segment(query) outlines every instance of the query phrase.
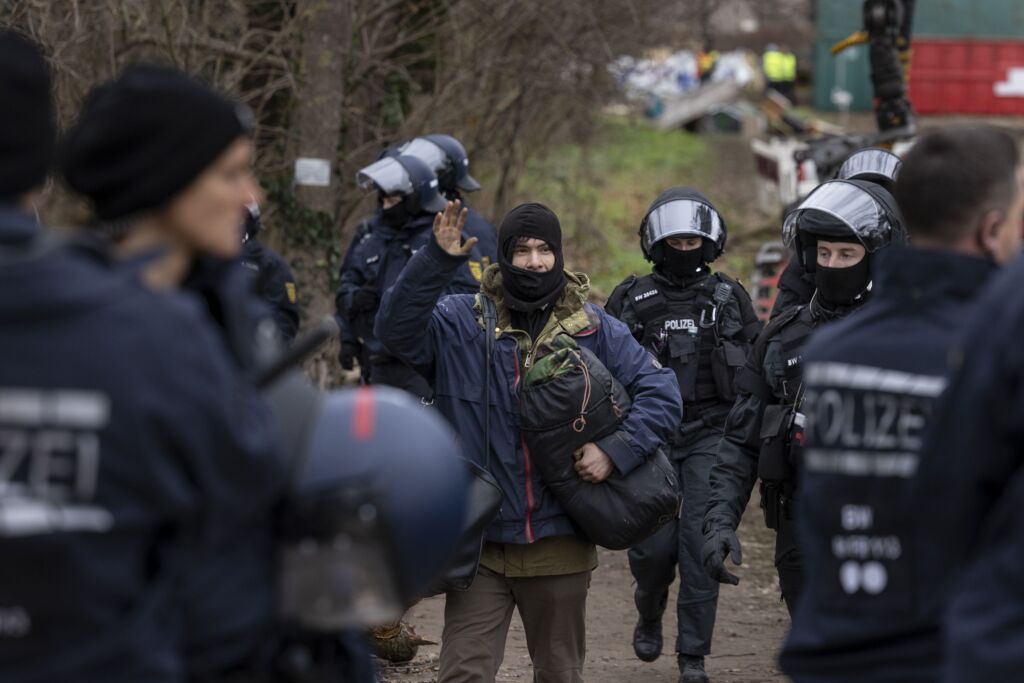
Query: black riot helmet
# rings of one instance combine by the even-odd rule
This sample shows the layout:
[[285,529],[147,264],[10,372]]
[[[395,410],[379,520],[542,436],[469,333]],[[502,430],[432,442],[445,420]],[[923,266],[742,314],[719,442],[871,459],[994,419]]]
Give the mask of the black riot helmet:
[[275,389],[287,393],[277,397],[276,404],[287,406],[300,427],[283,433],[299,433],[298,463],[282,509],[280,531],[282,544],[280,606],[284,618],[310,631],[334,632],[343,628],[363,628],[397,620],[411,602],[424,595],[446,568],[461,538],[466,511],[468,475],[455,434],[438,412],[427,409],[403,391],[386,387],[365,387],[322,394],[296,384]]
[[866,148],[853,153],[842,164],[837,174],[837,179],[844,180],[866,180],[880,185],[888,191],[892,192],[902,164],[901,159],[890,151],[878,148]]
[[443,134],[432,134],[415,138],[401,147],[401,153],[419,158],[425,162],[437,175],[442,193],[449,196],[459,192],[474,192],[480,190],[480,185],[469,173],[469,160],[465,148],[455,137]]
[[807,272],[814,272],[816,265],[816,244],[818,239],[855,240],[864,246],[868,255],[890,244],[904,244],[908,239],[899,210],[891,194],[878,184],[863,180],[831,180],[820,185],[786,216],[783,228],[783,241],[796,251],[799,260]]
[[358,172],[356,178],[357,184],[364,189],[375,188],[382,196],[401,196],[408,215],[413,216],[423,213],[432,213],[444,210],[446,203],[438,188],[438,179],[432,170],[420,158],[402,154],[395,156],[384,156]]
[[664,240],[670,237],[699,237],[703,238],[702,259],[707,264],[721,255],[726,245],[727,233],[726,224],[709,199],[697,190],[685,187],[676,187],[663,191],[649,208],[640,226],[639,232],[643,254],[647,260],[660,264],[664,258]]

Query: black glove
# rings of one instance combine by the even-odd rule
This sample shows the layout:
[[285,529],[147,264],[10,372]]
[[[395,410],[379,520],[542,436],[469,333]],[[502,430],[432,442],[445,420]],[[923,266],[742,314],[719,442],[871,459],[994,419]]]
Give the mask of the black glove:
[[739,578],[727,570],[724,562],[727,554],[731,554],[732,560],[735,565],[740,565],[742,561],[742,551],[740,543],[734,531],[727,528],[709,530],[705,536],[705,542],[702,548],[702,559],[706,573],[720,583],[728,583],[734,585],[739,584]]
[[353,296],[352,299],[351,309],[353,313],[357,313],[376,310],[378,306],[380,298],[378,290],[375,284],[364,284]]
[[349,342],[345,342],[341,344],[341,349],[339,355],[339,360],[341,367],[345,370],[350,371],[354,369],[355,360],[358,354],[358,347],[356,344]]

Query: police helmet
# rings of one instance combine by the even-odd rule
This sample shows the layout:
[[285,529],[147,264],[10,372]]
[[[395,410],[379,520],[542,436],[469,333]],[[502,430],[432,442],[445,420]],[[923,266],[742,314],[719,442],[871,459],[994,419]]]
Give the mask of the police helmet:
[[651,205],[640,226],[641,248],[646,259],[658,264],[664,256],[664,240],[671,237],[699,237],[703,238],[702,259],[705,263],[715,260],[724,250],[727,237],[726,225],[720,214],[703,194],[691,188],[678,187],[663,191]]
[[401,153],[417,157],[425,161],[437,175],[443,192],[461,191],[474,192],[480,190],[480,184],[469,173],[469,160],[464,146],[453,136],[442,134],[432,134],[413,139],[401,147]]
[[454,433],[438,412],[426,409],[405,392],[386,387],[365,387],[326,394],[320,402],[284,507],[280,531],[283,539],[281,606],[284,617],[308,629],[323,631],[363,627],[397,620],[412,601],[423,595],[446,568],[461,538],[466,508],[468,474]]
[[439,191],[437,177],[425,162],[414,156],[400,154],[396,156],[385,156],[359,171],[356,177],[357,184],[364,189],[376,188],[383,196],[401,196],[406,203],[407,210],[412,215],[442,211],[446,205],[446,201]]
[[898,176],[902,163],[901,159],[890,151],[878,148],[867,148],[855,152],[844,161],[837,174],[837,179],[844,180],[866,180],[880,184],[891,193]]
[[890,244],[904,244],[908,239],[899,210],[893,197],[886,189],[875,183],[864,180],[831,180],[820,185],[786,216],[783,228],[783,241],[796,251],[799,260],[807,272],[814,272],[816,264],[815,254],[817,239],[854,239],[864,246],[869,255]]

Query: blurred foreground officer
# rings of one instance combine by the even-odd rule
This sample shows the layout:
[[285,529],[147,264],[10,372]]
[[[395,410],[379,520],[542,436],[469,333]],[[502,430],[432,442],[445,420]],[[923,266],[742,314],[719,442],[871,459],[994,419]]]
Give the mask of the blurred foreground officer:
[[799,683],[846,681],[937,682],[939,674],[939,614],[921,611],[921,596],[930,601],[932,590],[915,572],[920,537],[914,523],[913,481],[936,400],[945,389],[949,352],[960,336],[974,298],[996,268],[1016,256],[1024,204],[1018,178],[1018,151],[1013,137],[991,128],[950,128],[923,134],[907,156],[895,192],[912,239],[912,248],[892,248],[877,258],[874,295],[857,316],[828,325],[814,334],[803,352],[806,426],[804,457],[800,468],[799,537],[805,563],[806,586],[781,658],[784,671]]
[[[945,609],[943,648],[946,663],[942,681],[1024,681],[1024,657],[1019,643],[1024,642],[1024,583],[1020,568],[1024,553],[1021,507],[1024,497],[1024,347],[1020,342],[1024,329],[1024,260],[1019,258],[995,277],[976,302],[966,323],[967,334],[951,355],[954,371],[921,459],[911,504],[916,522],[920,582],[929,593],[920,597],[928,614]],[[1016,188],[1004,177],[973,215],[964,213],[965,224],[973,221],[984,230],[984,247],[994,260],[1017,249],[1024,224],[1024,206]],[[995,163],[1005,172],[1009,150],[1003,150],[994,162],[978,154],[978,162]]]
[[464,230],[469,236],[478,238],[477,247],[483,258],[484,267],[497,261],[497,234],[495,228],[474,209],[465,205],[464,194],[479,191],[481,187],[478,181],[469,174],[469,158],[463,145],[453,136],[442,134],[432,134],[412,139],[400,148],[400,153],[417,157],[424,161],[437,176],[440,192],[448,201],[458,201],[467,208],[468,213]]
[[683,492],[682,517],[677,524],[669,524],[629,552],[630,567],[637,584],[635,600],[640,617],[632,643],[639,659],[652,662],[662,651],[662,616],[667,605],[668,591],[678,565],[680,586],[677,604],[678,634],[676,646],[683,683],[705,683],[704,656],[709,654],[716,613],[719,584],[706,574],[701,564],[702,526],[707,504],[709,477],[725,418],[735,398],[732,383],[736,369],[744,364],[749,347],[761,327],[748,296],[739,283],[719,272],[712,273],[709,264],[722,254],[727,239],[725,222],[707,198],[695,190],[680,187],[666,190],[653,202],[640,227],[642,252],[654,265],[652,274],[628,279],[613,290],[605,309],[628,325],[635,338],[657,358],[662,365],[675,371],[685,408],[683,419],[669,443]]
[[[175,573],[182,559],[177,550],[186,538],[227,543],[243,521],[268,509],[284,475],[268,425],[269,414],[249,393],[198,306],[148,289],[115,271],[103,250],[63,244],[39,231],[30,213],[29,193],[42,184],[51,156],[55,131],[49,77],[42,58],[33,46],[7,32],[0,34],[0,344],[0,482],[0,624],[0,677],[5,681],[180,681],[185,665],[178,651]],[[249,592],[231,617],[235,624],[257,632],[271,616],[272,596]],[[238,203],[222,216],[225,241],[237,241]],[[244,134],[238,122],[227,125],[223,147]],[[253,570],[246,567],[229,579],[245,586]]]
[[272,309],[272,317],[282,341],[290,344],[294,339],[299,329],[299,314],[295,279],[286,261],[278,254],[265,245],[258,236],[262,228],[262,224],[259,204],[252,200],[246,207],[244,218],[241,261],[242,265],[254,273],[256,294]]
[[[439,191],[437,178],[424,162],[413,156],[398,155],[393,157],[386,156],[358,172],[357,179],[362,188],[376,190],[380,207],[379,220],[353,250],[349,268],[342,273],[336,300],[338,310],[365,347],[371,364],[370,383],[399,387],[427,401],[432,397],[432,389],[421,375],[391,354],[373,333],[382,294],[394,284],[411,257],[431,242],[434,217],[446,205]],[[474,246],[469,258],[446,284],[445,294],[475,293],[479,288],[483,265],[482,253]]]
[[761,479],[761,503],[767,527],[776,531],[775,561],[783,597],[792,617],[803,585],[803,564],[796,533],[797,466],[802,456],[803,402],[804,397],[802,349],[815,328],[848,315],[863,305],[872,290],[871,267],[874,253],[892,243],[904,243],[905,235],[892,196],[878,185],[859,180],[835,181],[818,186],[786,219],[783,238],[794,247],[805,268],[814,273],[817,289],[809,305],[794,307],[774,318],[756,340],[746,364],[735,377],[738,397],[728,417],[717,460],[711,472],[711,495],[704,525],[706,542],[702,552],[706,569],[719,581],[736,584],[739,579],[725,569],[724,558],[731,553],[733,563],[740,564],[741,548],[735,533],[756,480]]
[[[900,158],[887,150],[876,148],[866,148],[853,153],[844,161],[835,178],[842,180],[864,180],[878,184],[891,194],[901,166]],[[792,258],[779,280],[778,292],[772,311],[772,317],[795,305],[805,305],[809,303],[815,289],[813,273],[805,271],[799,258]]]
[[[531,458],[548,456],[528,453],[520,429],[519,380],[544,344],[565,333],[593,352],[631,395],[632,408],[616,432],[583,447],[576,468],[582,479],[597,484],[617,470],[625,476],[646,460],[674,430],[681,416],[677,382],[632,337],[626,326],[586,301],[590,283],[585,275],[564,271],[560,223],[554,213],[540,204],[524,204],[510,211],[499,228],[500,262],[489,267],[478,295],[441,296],[473,251],[474,239],[463,241],[464,213],[453,203],[435,220],[432,238],[411,260],[383,301],[376,328],[381,340],[400,357],[424,371],[436,388],[438,409],[458,431],[466,452],[482,465],[486,461],[503,494],[502,509],[486,531],[479,572],[468,591],[447,593],[438,680],[442,683],[492,683],[500,667],[513,610],[519,610],[537,683],[581,683],[586,649],[586,600],[597,555],[594,544],[578,535],[577,528],[530,464]],[[493,303],[498,328],[489,368],[485,360],[484,297]],[[484,383],[489,381],[491,405],[483,405]]]
[[[128,277],[138,277],[142,285],[201,315],[206,336],[216,331],[215,348],[194,347],[210,363],[230,363],[230,388],[213,393],[203,374],[187,375],[173,363],[163,362],[179,381],[204,397],[204,401],[181,399],[167,404],[176,414],[176,428],[187,436],[189,426],[200,419],[199,407],[215,400],[219,408],[210,414],[230,414],[231,424],[218,426],[235,439],[203,457],[203,466],[223,474],[199,503],[223,507],[219,514],[209,515],[194,534],[180,536],[188,548],[174,591],[175,604],[183,616],[184,651],[190,676],[211,676],[242,663],[262,643],[274,623],[275,575],[271,513],[283,491],[286,469],[269,414],[249,380],[257,364],[255,301],[249,273],[234,260],[239,254],[238,219],[257,190],[252,173],[251,112],[173,68],[135,65],[91,91],[74,128],[67,134],[61,167],[69,185],[91,199],[100,228],[113,237],[115,253]],[[216,443],[199,443],[199,434],[179,446],[191,455]],[[126,321],[121,334],[143,327],[141,322]],[[169,335],[189,343],[191,335],[179,330]]]

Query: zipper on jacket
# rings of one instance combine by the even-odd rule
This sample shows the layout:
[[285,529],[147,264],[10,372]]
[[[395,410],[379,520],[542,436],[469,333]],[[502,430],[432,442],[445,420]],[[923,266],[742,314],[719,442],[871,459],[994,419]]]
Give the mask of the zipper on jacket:
[[[525,487],[527,503],[525,523],[525,537],[527,544],[534,543],[534,538],[531,521],[534,502],[531,477],[530,458],[529,452],[524,439],[521,433],[520,437],[521,447],[524,456],[525,476]],[[515,352],[515,367],[516,373],[514,387],[514,393],[517,395],[520,381],[520,356],[518,347]]]

